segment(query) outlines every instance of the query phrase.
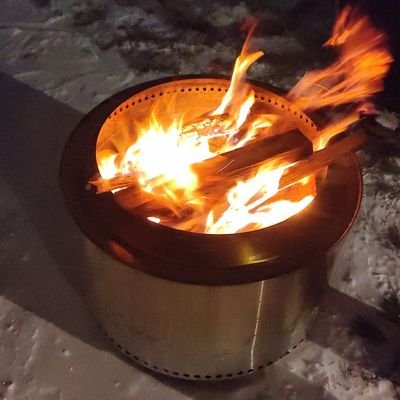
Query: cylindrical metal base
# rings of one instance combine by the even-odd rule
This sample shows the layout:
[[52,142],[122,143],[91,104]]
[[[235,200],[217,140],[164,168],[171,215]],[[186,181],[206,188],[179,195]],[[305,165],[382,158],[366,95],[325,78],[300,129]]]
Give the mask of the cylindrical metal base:
[[270,364],[284,355],[304,338],[308,326],[314,314],[321,289],[325,283],[326,268],[325,261],[319,261],[284,275],[255,283],[225,286],[212,286],[196,285],[160,279],[125,265],[111,258],[88,241],[87,246],[88,264],[85,293],[94,314],[110,338],[126,355],[146,367],[164,374],[185,379],[227,379],[249,374]]

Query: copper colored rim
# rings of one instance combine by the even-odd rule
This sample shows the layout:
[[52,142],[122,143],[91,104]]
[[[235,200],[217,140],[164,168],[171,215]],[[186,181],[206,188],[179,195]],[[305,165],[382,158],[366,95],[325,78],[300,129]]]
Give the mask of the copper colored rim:
[[[325,255],[346,233],[355,219],[361,200],[361,178],[359,165],[354,154],[342,157],[329,167],[326,182],[311,205],[297,215],[284,222],[265,229],[244,233],[225,235],[208,235],[181,231],[149,222],[144,218],[130,214],[115,203],[112,194],[97,195],[91,190],[87,190],[87,182],[97,171],[95,156],[96,141],[100,130],[107,117],[124,101],[136,94],[149,88],[169,82],[190,79],[230,79],[226,77],[203,75],[166,78],[138,85],[116,94],[97,106],[82,119],[71,135],[64,149],[60,167],[60,180],[66,203],[75,221],[86,235],[99,247],[116,259],[130,266],[167,279],[200,284],[236,284],[272,278],[302,267]],[[249,81],[252,85],[276,93],[281,91],[259,82]]]

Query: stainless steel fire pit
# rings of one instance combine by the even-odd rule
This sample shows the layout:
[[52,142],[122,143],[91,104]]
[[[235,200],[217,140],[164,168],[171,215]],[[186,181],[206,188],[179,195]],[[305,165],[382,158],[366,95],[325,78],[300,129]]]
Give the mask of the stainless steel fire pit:
[[[327,279],[328,261],[334,247],[349,229],[358,210],[361,194],[361,176],[355,155],[344,156],[331,165],[314,201],[303,211],[286,221],[268,228],[244,233],[224,235],[210,235],[180,231],[153,223],[118,204],[111,193],[97,196],[86,184],[97,171],[96,147],[103,146],[114,136],[126,134],[135,121],[145,118],[153,103],[162,96],[176,96],[177,113],[188,106],[197,108],[199,115],[218,104],[229,85],[229,79],[221,77],[188,76],[151,82],[134,87],[112,97],[91,111],[75,129],[65,147],[60,170],[61,184],[69,210],[76,222],[91,241],[87,241],[86,262],[81,267],[84,271],[83,292],[95,316],[115,345],[129,357],[144,366],[160,373],[185,379],[211,380],[233,378],[249,374],[274,362],[295,347],[303,340]],[[295,128],[311,139],[317,135],[317,128],[310,118],[263,84],[250,82],[256,94],[256,101],[280,116],[288,128]]]

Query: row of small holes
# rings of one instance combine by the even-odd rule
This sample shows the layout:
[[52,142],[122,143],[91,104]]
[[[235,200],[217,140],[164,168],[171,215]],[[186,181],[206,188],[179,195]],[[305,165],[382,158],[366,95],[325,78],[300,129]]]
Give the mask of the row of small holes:
[[[137,355],[132,355],[129,351],[122,348],[122,346],[115,342],[115,340],[106,333],[105,334],[115,346],[127,356],[131,359],[142,364],[147,367],[152,369],[156,371],[162,371],[166,374],[174,376],[182,376],[186,378],[205,379],[210,379],[214,378],[210,375],[203,376],[196,374],[192,376],[186,373],[180,373],[176,371],[170,371],[167,369],[161,369],[154,365],[150,367],[148,362],[140,359]],[[295,349],[304,341],[304,337],[298,343],[288,350],[281,356],[274,361],[269,361],[267,364],[258,366],[256,369],[249,369],[247,371],[240,371],[236,373],[237,376],[240,376],[246,373],[251,374],[256,370],[260,370],[273,364],[273,363],[278,361]],[[231,373],[225,375],[219,374],[215,376],[216,379],[220,379],[224,377],[232,378],[235,374]]]
[[[150,100],[148,99],[153,99],[157,96],[154,94],[150,95],[152,96],[147,96],[142,99],[138,99],[137,102],[140,103],[144,100],[145,101]],[[186,89],[189,93],[190,92],[194,89],[191,88],[184,88],[180,89],[180,92],[185,92]],[[129,104],[126,104],[125,107],[127,110],[130,106],[134,106],[136,104],[134,101]],[[111,115],[109,115],[108,119],[111,119],[113,115],[117,117],[118,111],[114,111],[112,115]],[[216,88],[220,92],[224,90],[226,93],[228,90],[227,88],[221,89],[223,88]],[[163,96],[165,92],[160,92],[159,91],[158,96]],[[208,90],[207,86],[202,88],[204,92]],[[197,87],[193,90],[197,91],[200,91],[200,87]],[[119,113],[123,111],[123,107],[119,107]],[[209,88],[210,92],[216,90],[213,88]],[[171,94],[171,90],[166,92],[167,95]],[[179,91],[176,89],[172,92],[176,93]]]
[[[276,100],[269,98],[265,99],[265,96],[254,95],[256,99],[260,99],[262,101],[266,101],[271,104],[273,104],[278,107],[280,106],[282,110],[286,108],[286,104],[281,104]],[[151,96],[147,96],[142,99],[137,99],[138,103],[140,103],[144,100],[146,101],[150,99],[154,99],[157,95],[153,94]],[[315,127],[314,123],[307,118],[305,118],[305,122],[313,128]],[[191,92],[193,88],[181,88],[180,91],[182,93],[186,91]],[[212,87],[211,88],[203,87],[202,90],[204,93],[208,90],[212,91],[216,90]],[[219,92],[223,91],[227,92],[229,90],[226,88],[217,88],[218,93]],[[287,106],[288,111],[293,113],[293,115],[297,116],[297,111],[293,111]],[[126,104],[125,106],[126,110],[130,105],[133,106],[135,105],[135,102],[131,102],[131,104]],[[195,87],[194,90],[198,92],[201,90],[199,87]],[[303,114],[299,114],[299,119],[303,119],[304,117]],[[159,92],[158,95],[163,96],[165,92]],[[119,107],[119,112],[123,112],[123,107]],[[167,95],[171,94],[171,90],[166,92]],[[177,94],[178,90],[176,89],[172,91]],[[113,115],[116,116],[118,112],[114,111]],[[107,118],[111,119],[112,115]]]

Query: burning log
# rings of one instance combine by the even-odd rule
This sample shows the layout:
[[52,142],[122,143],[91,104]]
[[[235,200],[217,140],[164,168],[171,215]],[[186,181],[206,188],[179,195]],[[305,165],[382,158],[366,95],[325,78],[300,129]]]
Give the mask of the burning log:
[[[222,194],[235,184],[239,179],[244,180],[252,175],[259,164],[279,162],[297,163],[287,169],[280,180],[279,191],[285,190],[305,178],[328,166],[336,159],[361,147],[366,142],[366,135],[360,130],[344,138],[311,155],[307,151],[308,147],[300,147],[278,154],[266,160],[250,163],[250,154],[249,148],[254,151],[258,142],[225,154],[231,156],[231,164],[227,164],[225,171],[218,171],[213,175],[206,175],[197,191],[198,196],[213,202],[218,201]],[[115,193],[119,203],[125,208],[143,215],[155,213],[160,216],[164,215],[170,217],[174,215],[180,217],[189,215],[193,211],[189,200],[179,208],[171,209],[171,201],[168,202],[168,207],[164,205],[162,197],[155,199],[151,194],[147,194],[135,187]],[[246,154],[249,158],[233,157],[231,153]],[[252,161],[261,159],[261,151],[259,155],[255,154]],[[287,135],[282,135],[278,142],[281,146],[285,140],[281,140]],[[305,154],[310,156],[304,158]]]
[[[242,148],[231,151],[193,165],[193,169],[204,178],[203,183],[197,190],[199,195],[217,198],[221,192],[225,191],[239,179],[246,179],[259,164],[279,162],[288,163],[298,162],[293,166],[288,168],[280,180],[280,191],[289,186],[327,166],[337,158],[360,147],[364,143],[366,136],[360,131],[340,140],[322,150],[311,155],[310,144],[299,132],[294,131],[286,134],[263,139],[247,145]],[[139,209],[144,212],[150,212],[159,211],[164,207],[162,198],[156,200],[152,194],[144,192],[136,186],[137,178],[134,174],[112,178],[108,180],[101,179],[90,182],[97,186],[97,194],[128,186],[135,186],[115,194],[118,198],[119,203],[130,209]],[[182,210],[175,209],[173,213],[181,215]],[[171,207],[171,202],[168,202],[168,207]],[[303,158],[309,154],[309,158]]]
[[[294,162],[311,153],[312,149],[311,144],[299,131],[292,131],[285,134],[269,137],[256,141],[252,142],[241,148],[221,154],[217,156],[192,165],[192,169],[200,176],[204,176],[211,177],[216,176],[221,177],[233,172],[267,160],[270,161],[278,160],[282,162]],[[137,185],[137,175],[133,174],[128,174],[108,179],[96,178],[88,182],[96,187],[98,194]],[[155,183],[158,178],[154,178]]]
[[367,136],[361,129],[345,137],[319,151],[314,153],[305,160],[302,161],[287,169],[286,173],[282,177],[280,181],[280,190],[284,188],[288,187],[302,179],[330,165],[336,159],[350,152],[358,150],[367,140]]
[[[281,190],[318,171],[330,165],[336,159],[350,152],[355,151],[361,147],[366,142],[367,138],[366,134],[361,130],[359,130],[341,139],[319,151],[315,152],[307,158],[301,160],[286,170],[280,181],[280,190]],[[234,180],[246,174],[246,169],[240,169],[225,177],[229,180]],[[251,170],[254,168],[247,168]]]
[[[199,163],[192,165],[193,170],[201,179],[201,185],[196,192],[199,197],[217,198],[233,184],[233,179],[245,172],[247,167],[251,171],[253,166],[267,161],[271,163],[293,163],[312,153],[312,145],[299,131],[292,131],[285,134],[266,138],[256,141],[236,150],[224,153]],[[180,216],[194,211],[188,201],[180,206],[176,205],[168,198],[147,193],[137,186],[137,178],[131,177],[133,186],[115,193],[118,203],[126,209],[147,215],[153,213]],[[157,184],[152,191],[157,192]]]

